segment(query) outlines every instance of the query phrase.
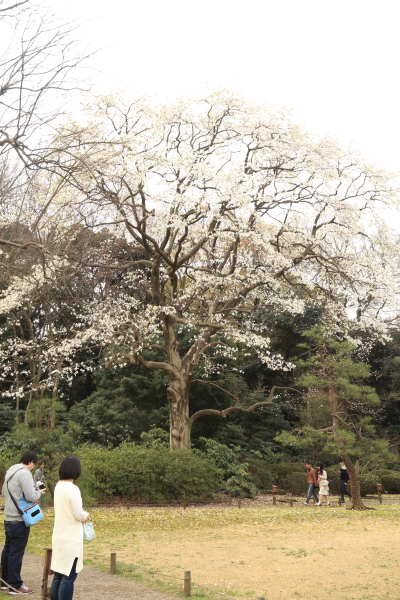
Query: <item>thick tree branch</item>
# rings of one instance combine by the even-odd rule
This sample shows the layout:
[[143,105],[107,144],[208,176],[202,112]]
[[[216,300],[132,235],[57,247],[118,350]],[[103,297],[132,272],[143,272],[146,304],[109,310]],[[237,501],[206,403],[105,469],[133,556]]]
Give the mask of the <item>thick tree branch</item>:
[[160,361],[148,361],[143,358],[140,354],[120,353],[116,353],[109,358],[102,366],[107,370],[111,368],[116,365],[126,364],[129,363],[135,365],[139,365],[145,368],[150,369],[159,369],[164,370],[168,372],[173,373],[174,371],[173,367],[167,363]]
[[13,5],[0,9],[0,12],[4,12],[12,9],[27,3],[30,0],[23,0],[20,2],[18,2]]
[[[273,386],[269,395],[268,401],[258,402],[247,408],[237,406],[233,406],[226,409],[220,411],[213,409],[206,409],[198,411],[189,418],[189,422],[190,426],[194,423],[194,421],[203,416],[210,415],[215,416],[226,417],[230,413],[235,411],[238,412],[248,413],[260,407],[269,405],[273,404],[273,397],[275,390],[280,389],[286,389],[301,393],[300,391],[294,388],[289,387]],[[235,398],[232,394],[223,389],[216,385],[220,389],[229,395]],[[203,381],[205,383],[209,383],[211,382]],[[203,380],[194,380],[197,381],[201,381]]]
[[11,246],[23,249],[32,248],[37,250],[43,253],[45,250],[43,246],[34,242],[30,242],[16,241],[1,239],[0,237],[0,245],[9,246]]

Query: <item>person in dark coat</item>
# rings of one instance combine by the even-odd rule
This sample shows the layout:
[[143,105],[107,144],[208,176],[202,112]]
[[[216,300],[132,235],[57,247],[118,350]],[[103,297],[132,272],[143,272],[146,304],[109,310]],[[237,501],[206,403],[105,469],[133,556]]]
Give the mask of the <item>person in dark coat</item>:
[[345,464],[343,460],[340,463],[340,494],[342,503],[345,503],[344,495],[348,495],[351,499],[352,496],[350,492],[347,488],[349,480],[349,475]]

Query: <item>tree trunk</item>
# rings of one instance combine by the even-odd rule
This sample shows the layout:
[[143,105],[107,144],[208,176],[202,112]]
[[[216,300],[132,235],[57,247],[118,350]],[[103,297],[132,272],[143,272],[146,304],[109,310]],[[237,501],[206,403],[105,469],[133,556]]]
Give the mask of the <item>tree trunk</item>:
[[19,414],[20,406],[19,387],[20,389],[19,380],[18,362],[14,360],[14,366],[16,385],[17,392],[16,397],[16,413],[15,420],[17,424],[20,422],[20,416]]
[[353,509],[358,510],[362,510],[366,509],[366,508],[361,497],[360,486],[357,470],[356,466],[352,462],[348,455],[344,453],[343,457],[350,478]]
[[54,485],[46,481],[46,487],[50,493],[52,501],[53,504],[54,502]]
[[61,360],[58,358],[56,366],[57,370],[53,387],[52,396],[51,406],[50,425],[50,429],[54,429],[56,424],[56,405],[58,393],[58,389],[60,381],[61,369]]
[[31,406],[33,396],[33,392],[31,388],[29,395],[29,398],[27,406],[25,411],[24,422],[25,425],[28,426],[29,420],[29,414]]
[[183,376],[178,378],[171,378],[169,384],[167,391],[167,396],[169,405],[170,423],[170,446],[171,450],[182,448],[190,449],[191,445],[190,435],[191,431],[189,419],[189,389],[190,385],[189,381],[185,381]]

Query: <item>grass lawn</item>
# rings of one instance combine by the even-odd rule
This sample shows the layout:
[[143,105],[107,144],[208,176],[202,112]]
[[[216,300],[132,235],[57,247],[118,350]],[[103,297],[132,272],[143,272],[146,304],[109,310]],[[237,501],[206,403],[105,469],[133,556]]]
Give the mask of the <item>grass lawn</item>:
[[[268,600],[319,600],[324,597],[333,600],[370,600],[374,599],[400,600],[400,504],[375,505],[376,510],[357,512],[339,508],[297,506],[293,508],[273,507],[220,508],[158,509],[91,509],[97,536],[96,540],[84,544],[85,563],[105,570],[109,568],[110,552],[117,552],[117,572],[155,588],[181,594],[183,571],[190,570],[194,584],[193,593],[195,597],[213,596],[222,593],[242,599],[263,596]],[[46,510],[46,518],[32,529],[28,550],[43,556],[45,547],[51,547],[52,509]]]

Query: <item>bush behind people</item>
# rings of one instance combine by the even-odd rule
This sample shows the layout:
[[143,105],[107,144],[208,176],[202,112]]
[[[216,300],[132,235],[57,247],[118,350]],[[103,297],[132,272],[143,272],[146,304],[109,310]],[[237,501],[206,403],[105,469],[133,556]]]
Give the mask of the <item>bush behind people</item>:
[[129,442],[111,450],[99,447],[82,446],[75,451],[82,463],[82,483],[83,493],[99,500],[115,497],[119,497],[126,501],[140,501],[157,504],[164,501],[177,500],[200,501],[208,499],[215,493],[222,489],[222,472],[216,466],[214,461],[185,450],[176,450],[172,452],[167,448],[145,448]]

